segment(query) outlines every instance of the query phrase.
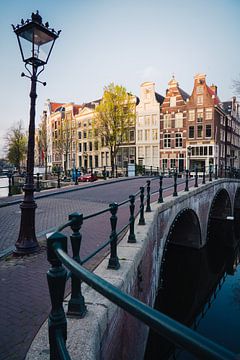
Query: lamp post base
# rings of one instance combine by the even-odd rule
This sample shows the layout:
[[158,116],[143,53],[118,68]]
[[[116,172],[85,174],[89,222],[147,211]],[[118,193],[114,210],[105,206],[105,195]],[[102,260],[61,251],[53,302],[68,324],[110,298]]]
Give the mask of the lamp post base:
[[40,247],[37,240],[35,233],[35,211],[37,206],[34,200],[27,201],[25,199],[20,206],[21,210],[21,222],[19,236],[17,242],[15,243],[15,247],[14,254],[20,256],[34,253],[40,250]]

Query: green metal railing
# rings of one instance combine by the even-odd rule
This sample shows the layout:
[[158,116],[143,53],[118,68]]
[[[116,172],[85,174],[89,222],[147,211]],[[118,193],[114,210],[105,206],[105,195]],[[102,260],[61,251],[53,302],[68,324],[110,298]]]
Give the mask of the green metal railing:
[[[151,199],[157,195],[156,201],[161,204],[164,200],[163,194],[165,190],[173,188],[172,196],[178,196],[178,184],[186,185],[184,191],[189,191],[189,186],[197,187],[199,179],[197,170],[192,178],[187,170],[183,180],[178,181],[178,174],[174,172],[173,185],[163,188],[163,175],[158,176],[150,180],[134,194],[130,195],[128,199],[120,203],[111,203],[108,208],[84,217],[83,214],[75,213],[69,215],[69,220],[55,229],[53,233],[47,235],[47,254],[51,267],[47,274],[48,283],[52,307],[49,317],[50,360],[70,359],[66,346],[67,332],[66,316],[63,307],[64,292],[67,279],[71,277],[71,297],[68,303],[67,315],[79,318],[84,317],[87,310],[81,288],[82,281],[86,283],[107,298],[143,322],[164,337],[178,346],[204,359],[236,359],[237,355],[183,325],[118,289],[103,279],[84,268],[83,265],[91,259],[103,249],[110,245],[110,254],[108,268],[118,270],[120,265],[117,253],[117,243],[129,227],[128,243],[136,243],[135,226],[136,217],[139,213],[139,225],[145,225],[145,212],[151,212]],[[80,249],[82,238],[80,231],[84,221],[103,214],[107,212],[111,213],[110,220],[111,229],[109,239],[92,253],[84,259],[80,259]],[[117,231],[117,215],[119,207],[129,205],[129,222]],[[67,236],[60,231],[70,227],[73,233],[70,237],[72,248],[72,259],[67,253]],[[210,168],[207,177],[203,168],[201,183],[205,184],[207,178],[212,181],[212,168]],[[159,190],[151,193],[151,182],[159,180]],[[138,208],[135,212],[136,200],[138,201]],[[214,178],[217,179],[216,168]],[[63,265],[69,270],[67,271]]]

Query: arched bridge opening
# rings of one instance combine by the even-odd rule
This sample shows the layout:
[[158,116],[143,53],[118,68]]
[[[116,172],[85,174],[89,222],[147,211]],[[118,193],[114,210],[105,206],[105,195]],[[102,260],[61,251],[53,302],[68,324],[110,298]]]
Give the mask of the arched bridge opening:
[[232,231],[233,221],[232,213],[231,202],[228,192],[224,189],[219,189],[213,199],[209,213],[207,235],[207,242],[211,242],[215,246],[220,245],[228,245],[228,239],[232,239],[229,236],[229,231]]

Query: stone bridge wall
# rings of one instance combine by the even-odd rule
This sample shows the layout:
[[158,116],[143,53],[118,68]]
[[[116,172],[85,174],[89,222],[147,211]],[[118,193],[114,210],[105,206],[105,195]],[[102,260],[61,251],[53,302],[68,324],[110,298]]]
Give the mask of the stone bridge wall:
[[[178,197],[166,197],[163,204],[151,203],[152,213],[145,213],[146,226],[137,225],[138,219],[136,221],[135,232],[137,241],[134,245],[127,242],[127,235],[118,246],[118,254],[121,267],[117,270],[107,270],[108,258],[103,261],[94,272],[119,288],[153,307],[157,290],[163,250],[172,224],[177,215],[183,210],[188,208],[194,211],[199,219],[202,242],[198,243],[187,241],[185,245],[198,248],[204,245],[207,232],[207,226],[209,213],[213,199],[218,190],[224,188],[230,196],[233,214],[234,197],[240,182],[234,181],[215,180],[211,183],[193,189],[188,192],[180,192]],[[139,321],[132,317],[89,287],[84,284],[83,291],[88,311],[86,316],[82,319],[68,319],[68,338],[67,345],[72,359],[93,360],[100,359],[109,360],[138,360],[143,359],[148,332],[148,328]],[[45,324],[34,342],[26,359],[48,359],[47,325]]]

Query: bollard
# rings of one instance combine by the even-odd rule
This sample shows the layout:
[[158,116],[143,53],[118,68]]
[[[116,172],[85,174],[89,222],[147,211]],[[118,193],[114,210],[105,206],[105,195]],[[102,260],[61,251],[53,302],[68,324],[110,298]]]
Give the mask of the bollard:
[[130,204],[129,209],[130,207],[130,214],[129,223],[130,223],[129,228],[130,230],[129,229],[128,243],[136,243],[136,239],[134,231],[135,217],[134,218],[135,202],[135,197],[134,195],[130,195],[129,198]]
[[139,221],[138,225],[145,225],[144,210],[144,187],[140,187],[140,214]]
[[178,196],[177,189],[177,173],[175,170],[174,175],[174,188],[173,195],[174,197]]
[[185,191],[189,191],[189,171],[190,170],[186,169],[186,173],[185,186]]
[[147,180],[147,199],[146,212],[151,212],[150,199],[150,185],[151,181],[149,180]]
[[7,174],[8,180],[8,196],[12,196],[12,174],[10,173]]
[[110,220],[111,226],[111,230],[110,239],[111,241],[110,246],[111,248],[109,261],[108,265],[108,269],[113,269],[115,270],[119,269],[120,265],[117,255],[117,232],[116,234],[117,218],[118,205],[117,203],[113,203],[109,205],[111,214]]
[[104,166],[103,175],[104,180],[106,180],[106,166]]
[[[73,274],[71,274],[71,297],[68,304],[68,308],[67,315],[71,317],[83,318],[87,311],[84,298],[81,291],[81,285],[82,281],[77,277]],[[73,233],[70,237],[71,241],[72,248],[73,258],[77,263],[81,264],[80,257],[79,252],[80,254],[80,249],[82,237],[80,230],[83,223],[83,215],[78,213],[73,213],[69,215],[69,220],[72,220],[73,222],[71,226]]]
[[67,326],[65,313],[63,307],[63,301],[64,297],[65,287],[67,276],[67,272],[58,258],[53,248],[60,248],[67,253],[67,237],[60,233],[56,232],[54,233],[47,234],[47,258],[51,265],[51,267],[47,273],[47,279],[49,290],[52,308],[48,318],[48,328],[50,351],[50,360],[60,360],[61,356],[57,346],[57,337],[61,337],[66,345],[67,333]]
[[163,203],[163,189],[162,187],[163,177],[164,176],[160,175],[159,180],[159,192],[158,203]]
[[58,168],[57,175],[57,188],[60,188],[61,187],[60,180],[60,168]]
[[198,169],[196,166],[195,171],[195,182],[194,187],[198,187]]
[[38,192],[40,192],[40,177],[39,173],[37,173],[37,177],[36,190]]

